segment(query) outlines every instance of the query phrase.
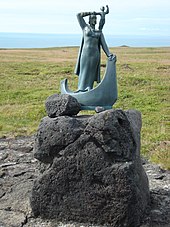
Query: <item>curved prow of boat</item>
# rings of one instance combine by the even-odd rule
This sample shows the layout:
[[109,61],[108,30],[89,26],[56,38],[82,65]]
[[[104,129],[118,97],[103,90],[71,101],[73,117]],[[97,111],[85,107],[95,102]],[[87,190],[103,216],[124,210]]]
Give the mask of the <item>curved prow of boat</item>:
[[84,92],[73,92],[69,90],[67,82],[67,79],[62,80],[61,83],[61,94],[67,94],[72,96],[76,98],[77,100],[81,105],[81,109],[84,110],[92,110],[96,108],[98,106],[102,107],[105,109],[111,109],[114,103],[116,102],[117,98],[117,87],[116,68],[116,58],[115,56],[112,60],[108,60],[107,64],[106,69],[105,75],[102,81],[94,88],[88,91]]

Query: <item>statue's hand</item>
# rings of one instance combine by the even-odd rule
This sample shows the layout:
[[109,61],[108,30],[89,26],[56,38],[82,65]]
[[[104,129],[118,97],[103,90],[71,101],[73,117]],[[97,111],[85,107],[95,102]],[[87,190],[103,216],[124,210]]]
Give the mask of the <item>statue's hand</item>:
[[115,60],[116,62],[116,55],[112,54],[109,54],[108,59],[111,61]]
[[89,16],[93,13],[89,12],[82,12],[77,15],[79,15],[83,17],[88,16]]

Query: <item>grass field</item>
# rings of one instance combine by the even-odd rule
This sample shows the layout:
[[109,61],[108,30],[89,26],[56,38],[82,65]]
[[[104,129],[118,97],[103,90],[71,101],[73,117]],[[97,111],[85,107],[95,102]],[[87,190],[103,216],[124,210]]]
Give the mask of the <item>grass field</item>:
[[[0,136],[14,137],[20,135],[30,135],[35,133],[41,118],[46,115],[44,107],[44,103],[47,97],[55,93],[60,93],[60,79],[68,78],[70,87],[73,90],[77,88],[77,76],[74,75],[74,68],[77,58],[78,48],[59,48],[37,49],[0,49],[0,87],[1,91],[0,100]],[[142,130],[142,146],[141,153],[153,161],[159,163],[165,168],[170,169],[170,136],[168,128],[169,124],[168,117],[169,113],[168,104],[169,106],[170,70],[170,47],[162,48],[139,48],[117,47],[110,50],[117,55],[117,73],[119,94],[117,103],[115,104],[115,108],[120,108],[124,110],[131,109],[136,109],[142,112],[143,125]],[[104,72],[106,58],[102,54],[102,64],[101,71]]]

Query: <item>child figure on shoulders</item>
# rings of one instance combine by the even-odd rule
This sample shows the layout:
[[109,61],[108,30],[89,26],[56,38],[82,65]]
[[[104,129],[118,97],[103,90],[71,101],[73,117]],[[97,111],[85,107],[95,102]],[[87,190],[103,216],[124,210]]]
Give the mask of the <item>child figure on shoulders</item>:
[[96,15],[100,15],[101,17],[99,24],[99,30],[102,30],[105,23],[105,15],[109,13],[109,8],[107,4],[106,6],[106,10],[105,12],[105,7],[103,6],[100,8],[101,12],[97,13],[96,14]]

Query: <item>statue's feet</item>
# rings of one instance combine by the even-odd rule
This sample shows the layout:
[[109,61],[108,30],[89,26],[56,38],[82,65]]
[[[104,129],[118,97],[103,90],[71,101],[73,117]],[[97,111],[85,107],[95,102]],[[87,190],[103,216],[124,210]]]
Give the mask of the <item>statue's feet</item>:
[[95,112],[97,113],[101,113],[99,112],[105,111],[105,108],[100,106],[96,106],[98,107],[95,107]]
[[84,89],[80,89],[74,92],[74,93],[85,92],[92,90],[90,89],[92,88],[88,87],[87,88],[83,90]]
[[74,92],[75,93],[86,92],[88,90],[82,90],[80,89]]
[[84,90],[89,91],[92,89],[89,87],[88,87]]

